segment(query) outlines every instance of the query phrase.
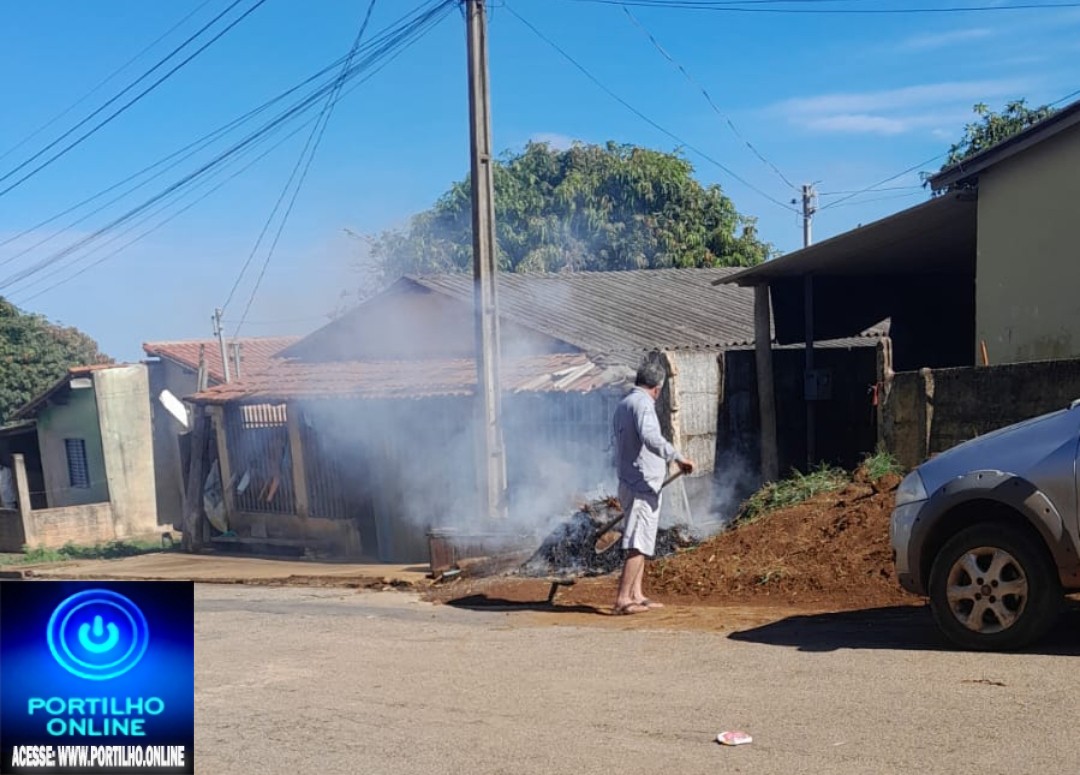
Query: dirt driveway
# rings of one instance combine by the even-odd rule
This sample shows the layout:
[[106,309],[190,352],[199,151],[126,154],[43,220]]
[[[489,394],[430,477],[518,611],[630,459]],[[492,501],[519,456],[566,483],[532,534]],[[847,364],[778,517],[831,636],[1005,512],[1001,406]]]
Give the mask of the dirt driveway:
[[[1027,773],[1074,772],[1078,769],[1080,613],[1071,612],[1045,646],[1027,655],[980,655],[944,650],[924,609],[917,607],[776,619],[777,611],[666,608],[663,616],[604,617],[572,605],[560,613],[431,605],[411,593],[199,585],[196,594],[196,770],[221,775],[378,772],[471,775],[478,773],[854,773],[933,772]],[[742,729],[754,735],[753,745],[724,749],[712,741],[724,729]]]

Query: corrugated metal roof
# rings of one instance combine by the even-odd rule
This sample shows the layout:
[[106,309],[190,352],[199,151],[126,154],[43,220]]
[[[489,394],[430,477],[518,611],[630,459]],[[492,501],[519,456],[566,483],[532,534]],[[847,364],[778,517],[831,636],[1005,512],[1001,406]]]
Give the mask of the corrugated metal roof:
[[[648,350],[722,346],[754,340],[754,291],[731,286],[712,287],[712,283],[740,272],[738,268],[667,269],[549,274],[524,274],[500,273],[498,280],[500,313],[504,318],[554,337],[592,353],[642,352]],[[469,273],[409,277],[407,281],[472,304],[473,280]]]
[[[199,369],[200,349],[204,347],[208,373],[211,381],[219,383],[225,382],[219,342],[215,338],[143,343],[143,349],[149,356],[168,359],[193,370]],[[300,340],[298,336],[286,337],[247,337],[234,340],[241,344],[241,377],[248,373],[253,374],[264,371],[281,351]]]
[[[267,403],[326,398],[391,399],[473,395],[476,383],[476,364],[468,358],[418,361],[345,361],[314,363],[295,361],[275,361],[264,373],[248,376],[241,381],[215,386],[190,398],[197,403]],[[502,388],[508,392],[568,392],[587,393],[620,383],[626,376],[626,371],[598,365],[582,354],[557,354],[502,361]]]
[[731,283],[747,286],[766,284],[777,280],[807,276],[858,277],[960,273],[974,271],[977,201],[953,194],[938,197],[756,266],[718,279],[720,289]]

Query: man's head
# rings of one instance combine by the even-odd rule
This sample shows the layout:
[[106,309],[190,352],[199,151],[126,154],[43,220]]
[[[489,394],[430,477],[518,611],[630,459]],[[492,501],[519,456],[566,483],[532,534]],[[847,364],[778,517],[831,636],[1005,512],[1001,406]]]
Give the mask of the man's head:
[[651,395],[654,400],[658,398],[666,377],[666,372],[663,366],[659,363],[655,361],[646,361],[638,370],[636,376],[635,385],[640,387]]

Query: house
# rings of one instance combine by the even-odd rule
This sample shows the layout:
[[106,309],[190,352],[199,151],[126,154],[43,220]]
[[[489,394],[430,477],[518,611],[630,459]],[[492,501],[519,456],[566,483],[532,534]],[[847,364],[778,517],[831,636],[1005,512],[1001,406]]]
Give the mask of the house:
[[13,460],[19,501],[16,510],[0,510],[0,551],[19,551],[23,545],[55,547],[68,543],[89,544],[155,534],[157,523],[147,369],[140,365],[106,365],[72,368],[58,381],[13,414],[13,423],[0,430],[0,457]]
[[[1076,261],[1075,214],[1080,205],[1080,181],[1074,173],[1080,160],[1080,105],[1078,101],[1022,132],[933,176],[928,182],[938,195],[926,202],[716,282],[758,288],[757,303],[766,319],[771,306],[774,332],[759,330],[759,342],[804,343],[808,386],[814,385],[816,346],[821,340],[852,335],[879,320],[891,321],[876,386],[883,412],[900,373],[915,374],[919,369],[946,370],[983,368],[1080,357],[1080,300],[1072,290],[1080,271]],[[912,463],[937,448],[1031,414],[1044,406],[1016,398],[1049,393],[1033,383],[1030,391],[1010,375],[1013,409],[990,410],[984,391],[982,409],[990,424],[966,417],[964,424],[934,441],[935,430],[927,425],[927,412],[933,412],[933,385],[923,384],[917,423],[911,416],[902,421],[924,438],[903,456]],[[948,421],[941,384],[935,401],[939,429]],[[882,440],[895,429],[897,418],[878,418]],[[813,417],[820,405],[808,387],[805,402],[808,416]],[[766,366],[757,376],[763,393],[771,379]],[[763,403],[760,416],[763,428],[772,409]],[[901,380],[914,385],[915,376]]]
[[957,192],[977,199],[975,311],[975,341],[969,351],[979,358],[983,342],[992,363],[1012,363],[1080,357],[1080,300],[1074,290],[1080,278],[1076,218],[1080,203],[1080,100],[1022,132],[935,175],[929,182],[936,192]]
[[[425,532],[434,527],[466,527],[474,533],[492,529],[476,520],[474,410],[475,388],[473,282],[467,274],[404,278],[338,319],[281,351],[267,371],[195,394],[190,400],[212,414],[216,436],[208,454],[220,464],[207,470],[212,491],[216,477],[224,485],[214,540],[336,544],[380,560],[409,561],[423,559]],[[707,490],[719,455],[732,454],[732,439],[744,439],[753,400],[743,366],[753,331],[753,293],[734,286],[720,292],[720,304],[710,282],[738,271],[730,269],[684,269],[549,275],[500,275],[499,282],[504,427],[512,523],[524,531],[566,515],[579,494],[611,485],[610,414],[644,357],[660,358],[670,374],[659,409],[666,433],[700,465],[693,486]],[[837,381],[855,386],[836,390],[869,407],[865,389],[875,370],[877,337],[859,336],[834,344],[837,363],[858,360],[862,368],[841,368]],[[791,351],[781,362],[799,364],[798,352]]]
[[[188,428],[162,401],[163,391],[178,399],[215,385],[225,384],[226,376],[220,342],[214,339],[147,342],[143,344],[149,377],[149,388],[151,398],[158,515],[162,525],[180,524],[183,505],[183,491],[182,458],[178,438]],[[230,377],[241,380],[245,374],[265,371],[277,353],[298,341],[299,337],[245,337],[229,342]]]

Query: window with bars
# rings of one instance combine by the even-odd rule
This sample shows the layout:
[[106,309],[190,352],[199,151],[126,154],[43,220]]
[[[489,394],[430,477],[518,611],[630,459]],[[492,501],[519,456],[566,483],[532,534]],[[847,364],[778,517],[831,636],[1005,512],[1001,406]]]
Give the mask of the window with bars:
[[86,454],[85,439],[65,439],[65,444],[69,474],[69,480],[71,488],[89,489],[91,485]]

